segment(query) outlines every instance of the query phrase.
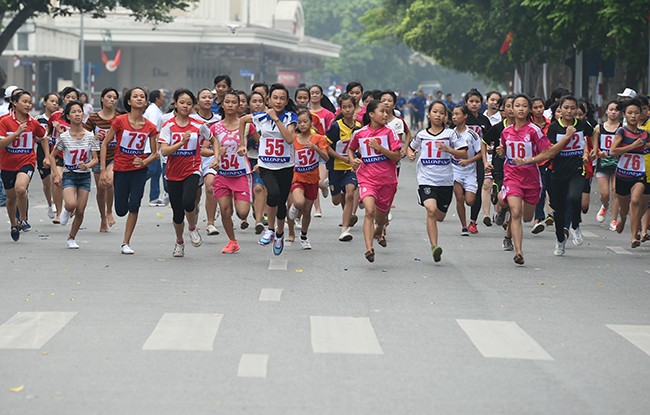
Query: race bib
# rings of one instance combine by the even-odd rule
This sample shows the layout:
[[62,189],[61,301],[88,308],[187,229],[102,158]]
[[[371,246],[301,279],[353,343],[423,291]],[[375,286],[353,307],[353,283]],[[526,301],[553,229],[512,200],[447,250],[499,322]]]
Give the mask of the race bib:
[[[573,136],[568,138],[566,144],[560,152],[558,156],[565,157],[569,157],[582,156],[584,152],[585,142],[583,132],[579,131],[581,132],[576,132]],[[557,141],[561,141],[566,135],[557,135]]]
[[610,152],[611,148],[615,135],[611,134],[601,134],[600,137],[600,151],[605,151],[608,155]]
[[619,161],[617,167],[617,171],[620,175],[630,177],[637,178],[642,178],[645,174],[645,167],[644,156],[641,154],[628,153],[624,153],[619,157]]
[[[17,136],[6,148],[7,152],[14,154],[30,154],[33,150],[34,146],[34,142],[32,132],[26,131]],[[8,132],[7,135],[13,134],[15,132]]]
[[[194,132],[190,132],[190,137],[185,144],[175,151],[171,156],[182,157],[194,157],[197,153],[197,149],[198,135]],[[186,132],[171,132],[171,145],[174,145],[178,143],[183,141]]]
[[506,158],[508,164],[515,164],[514,159],[518,158],[522,159],[529,158],[533,158],[533,150],[531,142],[509,141],[506,144]]
[[295,170],[297,172],[305,172],[312,171],[318,168],[319,158],[318,154],[313,150],[304,148],[296,151]]
[[389,159],[377,150],[374,150],[370,145],[371,141],[377,141],[381,146],[385,148],[389,148],[387,136],[380,136],[378,137],[374,137],[360,138],[359,142],[362,161],[365,163],[374,163],[384,161]]
[[[104,129],[97,127],[95,127],[94,133],[96,137],[100,132],[103,132],[105,138],[109,130],[108,129]],[[108,145],[109,148],[113,148],[115,147],[117,142],[116,139],[116,135],[114,135],[112,140],[110,141]]]
[[437,147],[436,143],[444,143],[447,147],[449,144],[449,140],[440,140],[434,141],[432,140],[422,141],[422,145],[420,159],[420,163],[424,165],[449,165],[451,162],[451,155]]
[[275,164],[281,164],[290,162],[291,158],[290,156],[291,146],[285,142],[284,138],[266,137],[262,137],[260,140],[259,154],[258,159],[266,163]]
[[245,157],[237,154],[237,143],[233,141],[228,145],[226,145],[227,151],[220,156],[220,161],[219,168],[217,172],[220,176],[237,177],[242,176],[250,172],[248,163]]
[[125,154],[132,155],[143,155],[146,141],[148,138],[148,134],[141,132],[135,132],[124,130],[120,142],[120,151]]
[[88,163],[90,160],[89,156],[90,154],[90,147],[85,148],[69,149],[66,148],[64,154],[64,165],[67,170],[72,171],[79,170],[78,164],[83,163]]
[[480,125],[467,125],[466,127],[471,130],[474,131],[481,139],[483,136],[483,131]]
[[349,140],[343,141],[344,140],[341,140],[337,141],[335,151],[340,155],[348,157],[348,149],[350,141]]

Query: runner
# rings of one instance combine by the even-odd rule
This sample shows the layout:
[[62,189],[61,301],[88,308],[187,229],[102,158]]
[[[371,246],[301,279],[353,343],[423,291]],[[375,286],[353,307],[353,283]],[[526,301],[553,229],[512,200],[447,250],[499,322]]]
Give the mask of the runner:
[[363,85],[358,81],[352,81],[346,85],[345,92],[355,99],[356,104],[355,109],[355,120],[361,123],[363,122],[363,117],[366,112],[366,107],[361,105],[362,101],[362,97],[364,92]]
[[[363,231],[366,249],[365,256],[370,263],[375,261],[375,252],[373,246],[373,238],[377,239],[379,244],[384,248],[387,243],[383,233],[387,218],[387,214],[390,209],[397,187],[397,169],[396,164],[401,160],[401,142],[393,130],[385,125],[388,118],[388,113],[386,106],[377,101],[372,101],[367,108],[367,114],[370,119],[370,123],[355,132],[348,147],[348,157],[357,174],[360,188],[360,196],[365,208],[365,215]],[[356,150],[360,151],[361,157],[356,157]]]
[[606,122],[599,124],[595,127],[592,139],[593,147],[591,154],[591,158],[597,158],[596,173],[601,203],[601,207],[597,213],[596,218],[598,223],[602,223],[606,220],[607,213],[610,208],[610,194],[611,196],[611,221],[609,225],[610,230],[616,230],[617,221],[619,212],[618,199],[615,195],[616,173],[616,166],[618,163],[618,158],[610,155],[611,146],[617,131],[622,125],[620,118],[621,114],[617,101],[610,101],[606,106]]
[[[56,216],[56,207],[55,207],[52,195],[52,185],[51,166],[48,159],[48,168],[44,167],[45,154],[42,146],[38,145],[36,149],[37,151],[37,167],[42,183],[43,192],[47,205],[48,203],[47,214],[52,221]],[[44,96],[43,99],[44,113],[36,118],[46,130],[47,128],[49,119],[53,113],[59,110],[59,97],[57,93],[52,92]]]
[[[541,196],[535,211],[535,215],[534,224],[530,233],[538,234],[545,230],[547,220],[551,222],[553,217],[550,205],[550,197],[546,197],[549,190],[550,175],[551,173],[550,167],[551,163],[547,160],[539,164],[538,166],[542,180],[542,189]],[[544,102],[542,98],[538,97],[531,98],[532,108],[530,116],[530,121],[534,124],[546,135],[551,121],[544,116]],[[547,216],[546,211],[549,212]]]
[[239,135],[245,136],[246,126],[252,122],[260,135],[259,147],[261,152],[258,158],[260,175],[267,189],[266,210],[269,216],[268,227],[258,242],[262,245],[267,245],[273,242],[273,253],[278,256],[282,253],[284,246],[284,223],[286,218],[287,200],[290,192],[293,173],[294,160],[293,147],[294,134],[297,121],[294,105],[285,86],[281,84],[273,84],[270,89],[270,108],[264,112],[258,112],[240,118]]
[[[329,99],[324,96],[322,87],[316,84],[309,87],[310,103],[309,107],[311,112],[317,116],[320,121],[320,126],[314,125],[319,135],[324,136],[331,126],[335,119],[335,115],[336,109]],[[319,181],[318,185],[324,198],[327,198],[329,194],[329,187],[328,172],[325,161],[322,157],[319,161]],[[318,195],[314,204],[315,211],[314,216],[319,217],[323,216],[320,204],[320,199]]]
[[[167,158],[166,176],[168,183],[170,202],[173,213],[173,226],[177,237],[172,255],[176,257],[184,257],[184,222],[187,218],[191,243],[195,247],[199,247],[203,242],[196,226],[197,220],[197,195],[201,173],[201,150],[210,146],[211,134],[205,123],[193,119],[190,115],[197,100],[193,93],[187,89],[177,89],[173,95],[176,111],[176,116],[165,123],[160,133],[158,140],[161,155]],[[216,144],[213,143],[213,153],[217,155]]]
[[[46,157],[49,158],[49,147],[46,140],[42,140],[46,135],[46,131],[37,120],[29,115],[32,108],[32,98],[30,92],[22,91],[12,96],[13,110],[8,115],[0,119],[0,174],[6,194],[6,206],[11,226],[11,236],[14,241],[18,241],[26,217],[28,200],[27,191],[36,163],[36,153],[34,149],[34,144],[38,139]],[[44,162],[44,167],[48,166],[50,162]],[[18,208],[18,218],[15,216]]]
[[[259,142],[252,138],[247,139],[247,156],[251,165],[252,171],[251,175],[253,184],[253,214],[255,221],[255,234],[260,235],[264,230],[264,211],[266,204],[267,191],[264,183],[259,174],[259,169],[257,165],[259,153]],[[266,110],[264,95],[258,92],[252,92],[249,97],[249,103],[250,115],[258,112],[262,112]],[[249,124],[249,129],[252,124]]]
[[637,248],[641,243],[641,219],[648,205],[648,196],[650,192],[650,186],[646,180],[646,169],[644,155],[650,153],[650,140],[648,131],[638,129],[641,118],[641,101],[635,98],[620,104],[622,109],[627,125],[618,129],[611,147],[610,155],[619,157],[616,173],[616,192],[618,196],[620,209],[620,219],[615,230],[620,234],[624,231],[628,212],[630,213],[631,229],[631,248]]
[[[100,228],[99,232],[106,232],[116,223],[112,213],[114,197],[113,186],[113,164],[116,142],[114,141],[108,144],[107,151],[107,181],[105,186],[100,185],[100,167],[98,162],[92,169],[97,189],[97,194],[96,198],[100,215]],[[100,102],[101,108],[100,112],[91,113],[84,126],[87,130],[93,132],[100,145],[109,129],[114,118],[119,114],[116,110],[116,104],[119,97],[118,91],[114,88],[110,87],[104,89],[101,94]]]
[[99,162],[98,155],[100,144],[94,133],[85,129],[83,123],[85,115],[83,106],[80,102],[74,101],[67,104],[63,111],[63,119],[70,125],[69,129],[60,135],[50,156],[50,163],[55,165],[57,155],[62,154],[64,163],[62,176],[56,168],[52,176],[54,185],[63,188],[64,208],[60,218],[61,225],[66,226],[70,218],[74,217],[66,244],[68,249],[80,249],[75,239],[83,221],[91,187],[91,172],[94,166]]
[[292,221],[301,214],[301,230],[300,241],[302,250],[311,250],[311,245],[307,235],[311,219],[311,209],[318,196],[318,189],[320,177],[318,172],[319,158],[328,161],[329,157],[327,151],[328,147],[325,136],[311,133],[312,125],[311,112],[305,108],[297,111],[298,122],[297,129],[299,133],[295,137],[294,142],[295,158],[295,165],[291,189],[291,194],[293,201],[288,216]]
[[340,204],[342,208],[342,230],[338,240],[344,242],[353,240],[353,236],[350,232],[350,227],[354,226],[358,220],[357,216],[353,213],[358,203],[358,186],[356,174],[353,170],[349,161],[347,149],[354,131],[361,128],[361,124],[355,120],[354,114],[355,106],[355,99],[347,93],[339,95],[339,106],[342,117],[334,122],[327,133],[327,139],[330,146],[328,153],[330,157],[328,163],[330,188],[332,196],[332,202],[335,206]]
[[418,201],[427,210],[427,230],[434,262],[440,262],[443,249],[439,246],[437,222],[443,222],[452,199],[454,180],[454,175],[452,165],[452,156],[466,160],[468,144],[463,136],[444,126],[447,110],[445,105],[442,101],[436,100],[430,104],[428,112],[429,128],[420,131],[410,143],[406,153],[411,161],[416,160],[416,153],[419,152],[417,165]]
[[240,139],[239,132],[239,121],[238,112],[240,104],[240,98],[238,94],[233,92],[227,92],[222,103],[221,111],[224,119],[213,125],[210,130],[215,140],[218,155],[212,167],[217,171],[213,185],[213,194],[218,203],[221,214],[221,221],[229,240],[228,244],[221,251],[225,254],[234,253],[241,250],[235,235],[232,217],[233,213],[233,201],[236,214],[244,223],[249,213],[252,200],[252,183],[250,163],[246,155],[247,138],[256,134],[252,124],[246,139]]
[[107,157],[109,145],[115,137],[116,142],[113,167],[114,175],[113,179],[115,202],[115,211],[118,216],[122,217],[128,214],[125,226],[124,238],[121,247],[121,254],[131,255],[135,252],[130,246],[131,238],[136,225],[147,174],[147,164],[158,161],[158,152],[153,150],[149,157],[144,158],[145,141],[149,140],[152,150],[156,148],[156,141],[158,134],[156,126],[142,116],[147,106],[147,95],[144,89],[136,86],[126,91],[123,100],[123,104],[128,114],[121,115],[115,118],[106,136],[102,142],[100,157],[101,168],[100,179],[100,185],[106,186],[110,178],[109,174]]
[[211,110],[212,113],[218,113],[222,102],[226,92],[232,89],[232,81],[229,75],[223,74],[217,75],[214,79],[214,102],[212,103]]
[[486,95],[486,99],[487,109],[482,114],[487,117],[492,127],[502,121],[502,117],[499,104],[502,97],[500,93],[496,91],[489,91]]

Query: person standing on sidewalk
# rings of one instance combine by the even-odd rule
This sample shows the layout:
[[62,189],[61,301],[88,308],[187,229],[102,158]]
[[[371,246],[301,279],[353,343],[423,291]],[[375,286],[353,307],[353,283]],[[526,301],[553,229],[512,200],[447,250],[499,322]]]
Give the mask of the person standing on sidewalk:
[[[149,195],[149,206],[154,207],[161,207],[166,206],[169,202],[168,197],[161,195],[160,186],[160,182],[162,174],[162,164],[161,160],[155,160],[147,166],[147,180],[151,179]],[[164,92],[160,90],[153,90],[149,96],[149,104],[144,113],[144,118],[153,123],[160,132],[162,126],[162,118],[163,114],[162,110],[165,100]],[[145,157],[149,157],[151,150],[148,140],[145,149]]]

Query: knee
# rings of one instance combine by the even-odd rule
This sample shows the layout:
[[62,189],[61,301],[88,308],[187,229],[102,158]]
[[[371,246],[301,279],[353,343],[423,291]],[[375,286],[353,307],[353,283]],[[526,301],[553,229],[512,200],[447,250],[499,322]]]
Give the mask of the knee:
[[15,190],[16,196],[21,198],[27,196],[27,188],[22,186],[15,186]]
[[276,207],[279,205],[280,201],[280,194],[275,192],[269,192],[267,195],[267,204],[271,207]]

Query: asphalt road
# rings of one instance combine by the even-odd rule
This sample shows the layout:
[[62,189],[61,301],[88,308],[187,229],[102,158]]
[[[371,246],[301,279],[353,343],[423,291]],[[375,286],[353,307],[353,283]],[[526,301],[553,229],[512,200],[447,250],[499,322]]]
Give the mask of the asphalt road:
[[33,230],[12,243],[7,226],[0,236],[0,414],[422,414],[443,413],[466,414],[641,414],[650,412],[650,245],[629,249],[629,234],[618,235],[595,222],[596,201],[584,220],[585,244],[577,248],[568,242],[565,257],[553,257],[554,235],[548,230],[534,237],[526,226],[524,244],[526,266],[518,267],[512,261],[513,253],[501,250],[502,231],[480,225],[478,235],[460,237],[460,226],[452,211],[441,227],[442,263],[433,264],[424,226],[425,212],[416,202],[414,167],[406,162],[402,174],[386,248],[377,247],[377,260],[371,265],[365,260],[360,226],[353,228],[353,242],[338,242],[340,210],[324,199],[324,217],[314,219],[310,234],[313,250],[303,252],[296,242],[276,258],[269,247],[258,246],[252,229],[237,232],[242,251],[234,255],[222,255],[226,235],[205,236],[201,248],[187,246],[185,258],[171,258],[174,240],[169,209],[143,206],[132,244],[135,256],[120,255],[123,219],[107,234],[100,234],[94,198],[78,238],[81,250],[65,249],[66,229],[47,220],[39,180],[32,182],[30,216]]

